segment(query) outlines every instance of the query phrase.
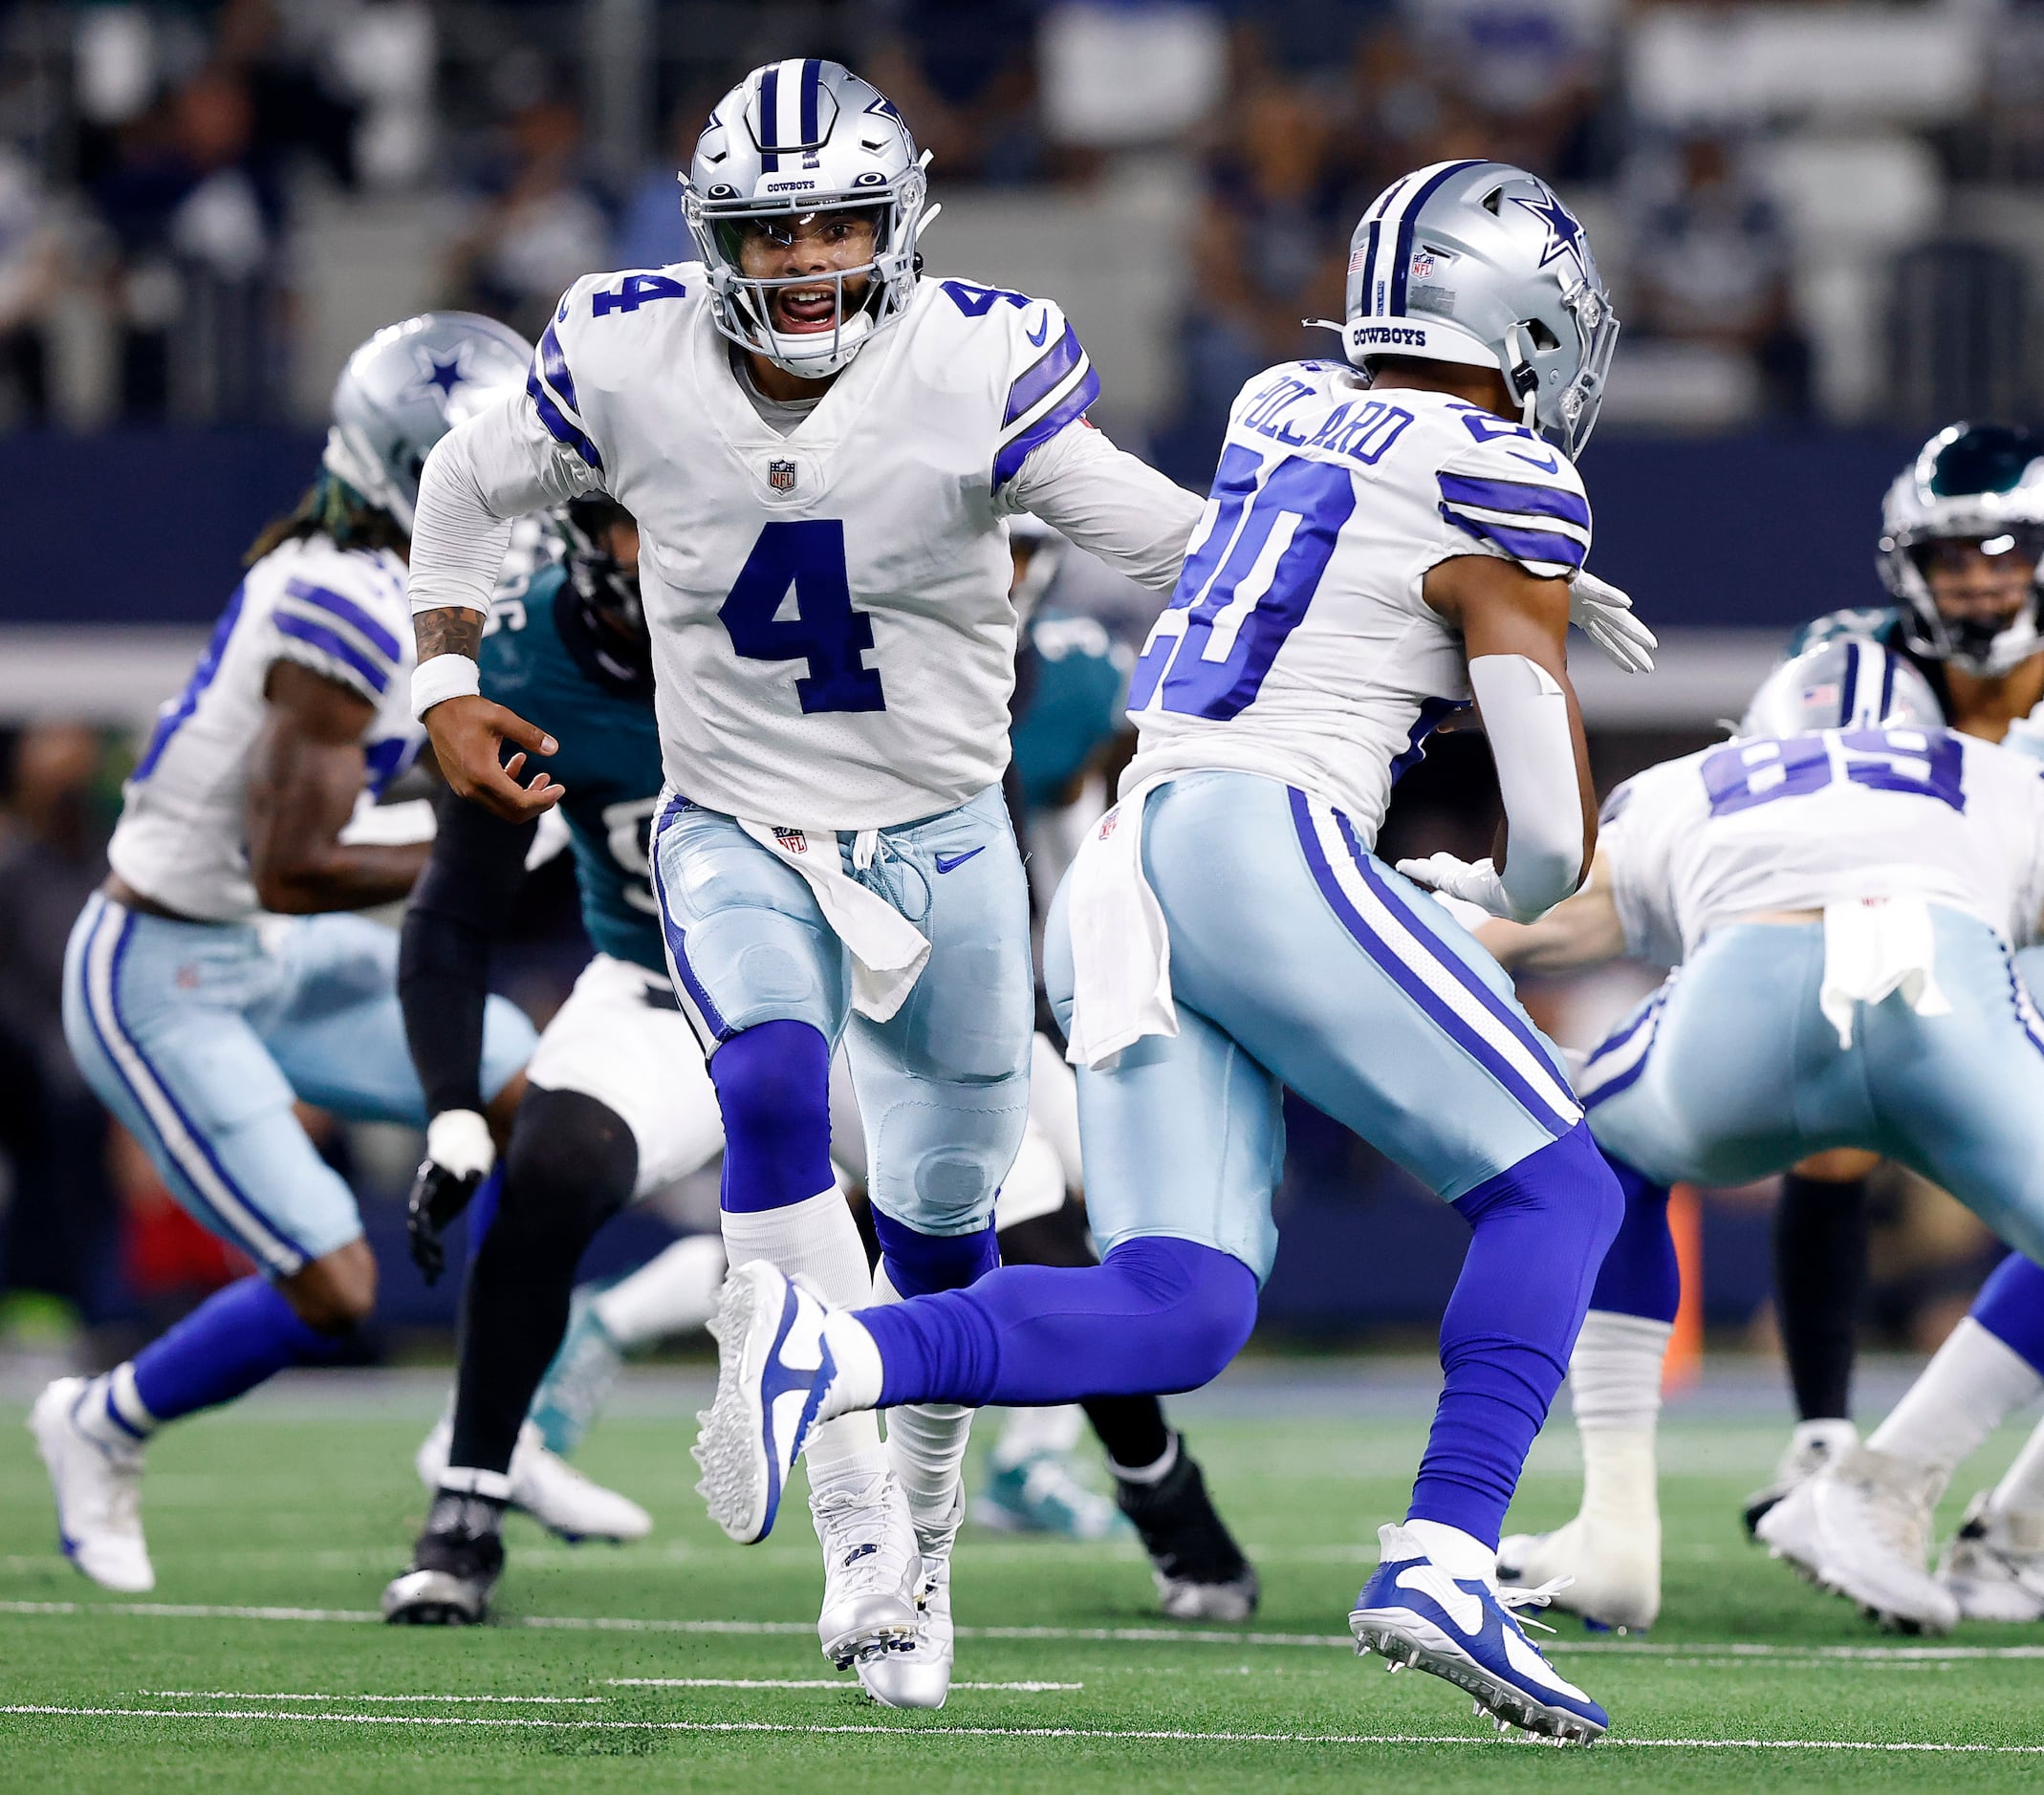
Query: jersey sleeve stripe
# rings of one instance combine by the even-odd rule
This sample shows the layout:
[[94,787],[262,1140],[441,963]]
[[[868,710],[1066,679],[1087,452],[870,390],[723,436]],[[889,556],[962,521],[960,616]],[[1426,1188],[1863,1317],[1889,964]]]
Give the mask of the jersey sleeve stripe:
[[997,488],[1017,472],[1032,451],[1085,414],[1099,395],[1099,382],[1089,362],[1081,360],[1079,377],[1069,384],[1060,395],[1001,445],[993,466],[992,483]]
[[393,661],[402,659],[402,649],[397,637],[357,603],[333,590],[293,577],[287,583],[286,594],[293,600],[326,612],[347,623],[370,644]]
[[294,613],[280,611],[274,614],[279,632],[319,649],[355,672],[380,699],[389,686],[389,670],[376,663],[337,631]]
[[589,467],[599,473],[603,471],[603,464],[595,444],[583,431],[569,421],[541,383],[535,370],[528,375],[527,390],[541,422],[555,441],[578,455]]
[[550,321],[541,338],[538,351],[540,367],[563,412],[579,422],[579,403],[575,384],[557,335],[554,323]]
[[1464,476],[1443,470],[1437,477],[1443,502],[1494,512],[1516,513],[1561,520],[1587,530],[1592,520],[1586,498],[1569,488],[1525,482]]
[[1586,544],[1573,537],[1544,530],[1514,528],[1503,522],[1465,515],[1441,507],[1443,516],[1479,540],[1490,542],[1540,576],[1559,577],[1580,570],[1588,556]]
[[1004,429],[1040,403],[1062,380],[1066,379],[1085,357],[1076,333],[1068,324],[1060,339],[1014,380],[1010,389],[1003,420]]

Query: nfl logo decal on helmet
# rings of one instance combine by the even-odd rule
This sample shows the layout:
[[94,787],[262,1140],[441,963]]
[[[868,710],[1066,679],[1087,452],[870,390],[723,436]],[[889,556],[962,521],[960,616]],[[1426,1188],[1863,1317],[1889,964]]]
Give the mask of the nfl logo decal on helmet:
[[796,464],[791,460],[777,459],[768,463],[768,481],[772,490],[784,493],[792,491],[796,485]]

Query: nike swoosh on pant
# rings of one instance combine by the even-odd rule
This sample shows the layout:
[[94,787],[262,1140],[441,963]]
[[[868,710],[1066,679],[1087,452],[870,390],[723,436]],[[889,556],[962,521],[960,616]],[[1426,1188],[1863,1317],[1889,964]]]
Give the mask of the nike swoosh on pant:
[[940,876],[947,874],[984,851],[984,843],[980,846],[958,854],[947,856],[940,854],[935,857],[935,869]]

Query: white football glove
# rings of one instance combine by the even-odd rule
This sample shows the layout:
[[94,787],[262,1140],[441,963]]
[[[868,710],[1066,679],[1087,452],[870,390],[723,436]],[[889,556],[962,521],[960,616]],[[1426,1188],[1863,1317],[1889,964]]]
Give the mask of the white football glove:
[[1471,864],[1445,852],[1423,858],[1397,861],[1396,871],[1423,888],[1472,904],[1492,917],[1512,920],[1519,919],[1491,859],[1488,857]]
[[1570,588],[1570,621],[1585,633],[1597,647],[1625,671],[1639,673],[1654,670],[1653,651],[1659,642],[1655,635],[1635,613],[1630,595],[1583,570],[1575,576]]

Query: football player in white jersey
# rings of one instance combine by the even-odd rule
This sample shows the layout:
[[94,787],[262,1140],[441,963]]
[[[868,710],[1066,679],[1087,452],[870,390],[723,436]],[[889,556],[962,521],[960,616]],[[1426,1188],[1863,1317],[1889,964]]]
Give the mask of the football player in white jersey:
[[1472,1242],[1441,1333],[1446,1384],[1405,1524],[1381,1528],[1382,1561],[1350,1613],[1359,1645],[1454,1680],[1506,1724],[1584,1741],[1606,1730],[1604,1711],[1548,1666],[1511,1611],[1546,1594],[1498,1590],[1494,1546],[1522,1461],[1557,1385],[1622,1203],[1560,1067],[1491,961],[1432,898],[1369,852],[1396,778],[1441,718],[1474,702],[1490,735],[1510,832],[1501,864],[1436,858],[1411,870],[1500,914],[1530,919],[1576,890],[1595,846],[1595,806],[1563,650],[1572,589],[1590,543],[1590,511],[1571,459],[1593,426],[1617,327],[1577,221],[1540,180],[1509,165],[1464,161],[1423,168],[1385,190],[1355,233],[1342,362],[1290,363],[1250,380],[1235,403],[1212,494],[1175,595],[1138,666],[1130,705],[1141,742],[1117,805],[1087,836],[1053,911],[1049,984],[1080,1070],[1080,1117],[1093,1222],[1107,1254],[1098,1269],[1001,1268],[966,1289],[852,1313],[756,1264],[735,1271],[725,1289],[720,1385],[699,1446],[712,1513],[734,1538],[763,1537],[808,1424],[899,1400],[1043,1404],[1102,1392],[1190,1389],[1217,1375],[1247,1338],[1276,1244],[1270,1201],[1283,1154],[1281,1093],[1289,1086],[1415,1172],[1472,1223]]
[[[421,655],[414,697],[451,785],[516,819],[557,800],[544,773],[525,787],[499,766],[500,745],[544,753],[544,734],[478,696],[474,655],[510,518],[601,489],[636,517],[667,792],[655,822],[651,864],[675,987],[709,1058],[727,1139],[723,1232],[733,1264],[766,1258],[844,1302],[866,1301],[871,1274],[828,1161],[828,1062],[843,1036],[864,1119],[886,1286],[904,1295],[967,1284],[994,1262],[992,1201],[1023,1138],[1033,1026],[1027,888],[1001,795],[1015,641],[1004,516],[1026,508],[1156,591],[1176,579],[1199,502],[1086,425],[1098,380],[1057,306],[1012,291],[919,277],[924,160],[885,96],[838,64],[807,58],[757,69],[716,106],[682,189],[698,262],[577,280],[546,329],[523,396],[457,428],[433,452],[423,477],[410,587]],[[815,1500],[895,1469],[862,1520],[861,1546],[827,1563],[826,1606],[863,1613],[842,1641],[885,1698],[942,1700],[949,1656],[897,1651],[942,1594],[961,1505],[967,1411],[946,1406],[895,1414],[883,1460],[869,1417],[820,1431],[808,1466]]]
[[[1588,886],[1530,928],[1487,922],[1479,935],[1507,965],[1548,972],[1627,955],[1682,970],[1613,1030],[1576,1079],[1595,1133],[1627,1193],[1627,1219],[1602,1268],[1571,1370],[1586,1466],[1583,1511],[1563,1530],[1506,1542],[1506,1570],[1528,1581],[1574,1576],[1563,1602],[1606,1626],[1645,1627],[1659,1611],[1660,1559],[1652,1447],[1663,1353],[1679,1291],[1664,1211],[1670,1183],[1736,1184],[1777,1172],[1817,1151],[1849,1146],[1884,1154],[1946,1187],[2022,1253],[2044,1258],[2044,1211],[2033,1171],[2044,1143],[2044,1031],[2014,971],[2011,952],[2037,940],[2044,904],[2044,780],[2033,759],[1943,729],[1936,699],[1907,662],[1872,643],[1842,639],[1812,651],[1776,671],[1732,742],[1646,770],[1612,794]],[[1777,1553],[1886,1616],[1941,1630],[1956,1611],[1924,1568],[1938,1455],[1895,1451],[1898,1417],[1768,1510],[1757,1531]]]
[[[125,789],[106,880],[75,925],[64,978],[65,1032],[81,1071],[193,1218],[247,1253],[261,1269],[219,1292],[134,1358],[97,1379],[60,1378],[40,1395],[30,1423],[54,1481],[64,1551],[96,1582],[130,1592],[154,1587],[138,1508],[143,1444],[162,1423],[238,1396],[284,1367],[326,1359],[374,1307],[377,1270],[348,1185],[323,1161],[293,1113],[297,1098],[350,1117],[425,1122],[395,997],[396,933],[352,912],[404,898],[425,858],[425,845],[352,844],[341,837],[360,797],[379,792],[412,761],[423,741],[408,706],[412,651],[404,557],[421,462],[446,428],[516,383],[530,352],[516,335],[487,317],[429,313],[381,332],[353,355],[338,382],[321,474],[296,513],[267,530],[182,694],[164,705]],[[494,999],[486,1027],[484,1087],[500,1122],[514,1106],[533,1031],[513,1006]]]

